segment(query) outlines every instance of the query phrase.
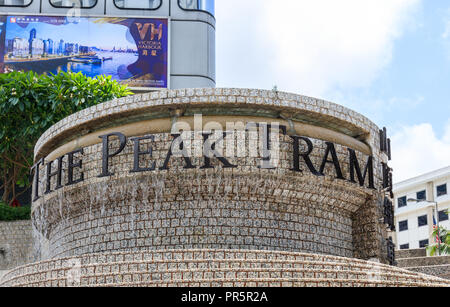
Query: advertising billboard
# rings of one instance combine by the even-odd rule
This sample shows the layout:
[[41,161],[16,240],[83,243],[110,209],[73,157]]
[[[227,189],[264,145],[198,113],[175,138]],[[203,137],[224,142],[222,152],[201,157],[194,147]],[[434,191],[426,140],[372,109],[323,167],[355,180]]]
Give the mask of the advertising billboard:
[[32,71],[42,74],[65,72],[80,72],[90,77],[101,75],[108,75],[119,82],[134,87],[158,89],[168,88],[169,56],[169,19],[160,18],[83,17],[79,18],[56,16],[0,16],[0,72],[4,73],[17,70]]

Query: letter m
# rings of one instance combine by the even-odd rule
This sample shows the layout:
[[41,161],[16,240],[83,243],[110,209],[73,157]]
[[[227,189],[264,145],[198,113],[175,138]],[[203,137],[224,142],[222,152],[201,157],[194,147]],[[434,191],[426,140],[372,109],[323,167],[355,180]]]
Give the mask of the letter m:
[[373,157],[369,155],[368,161],[366,165],[364,170],[364,174],[361,173],[361,170],[356,153],[353,149],[348,148],[349,154],[350,154],[349,159],[350,182],[357,183],[355,179],[355,172],[356,172],[360,186],[364,186],[367,176],[369,183],[368,188],[375,189],[374,185],[373,164]]

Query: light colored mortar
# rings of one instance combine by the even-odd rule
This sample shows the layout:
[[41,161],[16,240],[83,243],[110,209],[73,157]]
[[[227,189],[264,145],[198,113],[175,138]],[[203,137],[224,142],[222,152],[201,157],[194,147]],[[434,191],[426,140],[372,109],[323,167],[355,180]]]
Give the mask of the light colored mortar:
[[[398,267],[413,271],[431,275],[436,276],[441,278],[450,279],[450,256],[437,256],[433,257],[414,257],[402,258],[398,259]],[[422,253],[417,251],[417,252],[412,251],[411,253],[400,253],[401,256],[409,255],[414,256]]]
[[[241,158],[228,160],[233,164],[239,164],[238,168],[231,170],[221,169],[216,162],[217,170],[183,170],[184,160],[174,157],[171,171],[157,171],[130,177],[129,171],[132,167],[133,159],[130,145],[121,155],[112,159],[111,171],[116,173],[113,178],[97,179],[101,163],[101,144],[85,149],[84,162],[84,183],[47,195],[35,203],[33,218],[47,221],[37,227],[49,240],[48,251],[43,251],[49,258],[96,252],[151,249],[220,248],[278,250],[318,253],[353,257],[353,225],[352,214],[365,205],[367,197],[376,197],[375,191],[360,188],[342,180],[331,180],[307,174],[290,174],[289,158],[292,154],[287,137],[282,137],[280,167],[274,171],[262,170],[258,168],[260,158]],[[169,134],[156,135],[153,158],[161,166],[171,142]],[[317,148],[313,160],[317,163],[324,151],[323,143],[317,142]],[[338,147],[339,157],[344,161],[346,154],[346,148]],[[343,173],[348,177],[348,164],[342,162]],[[141,159],[142,165],[150,165],[150,157]],[[193,165],[200,165],[202,158],[193,159]],[[327,171],[331,178],[333,171],[330,167]],[[41,182],[45,182],[43,171]],[[45,192],[42,184],[41,195]]]
[[280,252],[221,250],[191,250],[140,252],[130,252],[103,254],[92,254],[79,257],[56,259],[21,267],[8,272],[0,286],[147,286],[155,287],[176,286],[208,287],[213,286],[238,287],[311,287],[315,286],[336,287],[363,287],[410,286],[419,287],[432,286],[449,287],[450,282],[434,277],[412,272],[381,264],[353,259],[329,256]]
[[[383,285],[394,286],[449,285],[439,279],[354,259],[374,259],[387,264],[386,226],[383,222],[381,163],[387,163],[387,156],[380,151],[379,128],[362,115],[338,105],[321,100],[287,93],[245,89],[189,89],[157,92],[114,100],[77,113],[63,120],[43,134],[35,148],[35,159],[53,157],[84,146],[83,164],[84,182],[42,196],[45,170],[41,168],[40,199],[33,203],[33,223],[37,233],[36,250],[38,258],[50,260],[13,270],[4,277],[3,285],[67,285],[67,275],[75,263],[79,263],[82,274],[81,285],[127,285],[320,286],[366,286]],[[123,152],[111,159],[109,166],[114,175],[107,178],[98,178],[101,165],[101,145],[97,133],[118,129],[129,137],[153,134],[156,141],[142,146],[153,146],[153,157],[142,157],[140,163],[144,165],[154,161],[160,167],[173,140],[166,124],[199,114],[210,117],[258,118],[260,122],[286,121],[301,136],[309,136],[316,147],[310,157],[318,168],[325,151],[325,141],[335,142],[345,180],[337,179],[332,166],[328,165],[322,178],[312,175],[302,161],[303,172],[293,172],[292,139],[288,136],[279,135],[280,147],[276,170],[261,169],[261,156],[251,156],[248,152],[242,157],[228,160],[238,168],[226,169],[214,158],[214,169],[200,169],[203,157],[192,158],[195,169],[185,170],[183,159],[172,157],[169,169],[130,175],[132,164],[131,142]],[[364,165],[370,152],[373,157],[375,191],[349,182],[349,166],[347,146],[356,146],[359,162]],[[148,134],[140,128],[150,124]],[[113,141],[111,150],[118,149],[118,143]],[[247,149],[249,143],[237,144]],[[347,256],[341,258],[322,255]],[[81,174],[76,170],[75,179]]]
[[7,270],[28,263],[32,261],[32,234],[31,221],[17,221],[15,222],[0,222],[0,252],[0,270]]

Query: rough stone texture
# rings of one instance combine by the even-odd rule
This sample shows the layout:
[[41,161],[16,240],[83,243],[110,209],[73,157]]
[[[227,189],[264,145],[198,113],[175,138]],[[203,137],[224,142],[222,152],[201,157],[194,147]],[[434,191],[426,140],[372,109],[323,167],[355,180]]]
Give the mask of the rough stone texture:
[[426,249],[424,248],[420,249],[416,249],[400,250],[396,250],[396,257],[399,259],[407,258],[411,258],[426,257],[427,255]]
[[[404,258],[398,259],[398,267],[413,271],[431,275],[443,278],[450,279],[450,256],[442,256],[428,257],[414,257]],[[414,256],[420,252],[411,251],[410,255]],[[406,256],[403,252],[402,256]]]
[[[385,225],[383,219],[382,163],[387,163],[387,156],[380,151],[379,128],[362,115],[330,102],[288,93],[243,89],[188,89],[157,92],[114,100],[82,111],[63,120],[44,133],[35,147],[35,159],[45,158],[69,142],[85,137],[95,140],[84,148],[83,167],[84,181],[44,195],[45,175],[44,165],[40,170],[39,199],[33,203],[32,217],[38,258],[50,260],[15,269],[4,276],[3,285],[39,286],[66,285],[72,275],[81,272],[80,285],[108,285],[273,286],[407,286],[436,285],[448,286],[448,281],[351,258],[374,259],[382,263],[388,263]],[[288,136],[278,135],[279,149],[273,148],[270,155],[277,169],[261,169],[262,155],[251,155],[250,136],[242,143],[237,138],[238,148],[249,148],[242,157],[227,159],[238,168],[226,169],[213,157],[213,169],[201,169],[203,162],[202,152],[193,152],[195,169],[186,169],[182,157],[172,157],[169,171],[160,169],[172,143],[171,131],[157,131],[153,142],[143,142],[142,150],[152,148],[153,156],[141,156],[140,165],[149,167],[154,161],[158,170],[141,173],[130,173],[133,162],[131,140],[124,151],[110,160],[109,166],[114,176],[99,179],[101,163],[101,143],[94,133],[127,125],[163,119],[167,122],[177,121],[176,114],[188,117],[198,113],[207,116],[246,116],[261,118],[259,122],[281,119],[312,126],[317,130],[324,129],[332,139],[312,140],[316,149],[310,155],[315,168],[319,168],[324,155],[327,141],[336,143],[334,137],[349,140],[367,154],[368,148],[373,157],[375,190],[349,182],[349,159],[347,147],[337,144],[336,149],[345,180],[337,179],[332,164],[327,164],[323,176],[313,176],[301,160],[303,172],[293,172],[293,140]],[[361,152],[356,153],[363,168],[368,157]],[[118,148],[118,142],[111,142],[111,152]],[[67,184],[67,174],[64,170],[62,184]],[[79,179],[80,171],[76,168],[74,178]],[[55,178],[51,179],[51,188],[55,188]],[[184,147],[193,150],[187,140]],[[300,152],[305,151],[305,145],[301,144]],[[346,256],[341,258],[324,255]]]
[[[38,229],[49,241],[42,253],[43,258],[63,257],[95,252],[152,249],[221,248],[278,250],[315,253],[354,257],[354,241],[360,251],[357,257],[369,259],[378,256],[377,242],[359,243],[364,234],[371,231],[371,223],[376,222],[373,203],[367,200],[375,197],[376,191],[360,187],[347,181],[335,179],[334,167],[327,167],[326,172],[328,176],[320,178],[305,172],[301,174],[290,171],[292,163],[292,147],[287,136],[280,136],[280,156],[278,169],[272,170],[262,170],[258,168],[262,157],[230,158],[229,162],[240,166],[234,169],[222,169],[218,160],[214,160],[215,169],[205,170],[185,170],[183,158],[172,158],[170,171],[158,171],[129,175],[133,165],[132,145],[128,146],[123,153],[111,159],[110,171],[116,174],[111,178],[97,179],[101,165],[101,144],[85,148],[83,158],[85,181],[71,188],[65,188],[45,196],[34,204],[33,219],[39,221]],[[153,160],[158,167],[162,165],[173,138],[168,134],[155,135],[153,158],[146,156],[141,159],[142,165],[150,165]],[[336,146],[344,177],[349,178],[348,151],[342,146]],[[319,166],[325,150],[324,143],[316,140],[316,149],[312,156],[312,162]],[[44,194],[45,184],[45,171],[42,167],[41,176],[40,196]],[[353,219],[354,213],[364,206],[371,208],[358,214],[357,218]],[[202,165],[203,158],[195,158],[192,163],[197,166]],[[118,144],[113,144],[111,152],[117,150]],[[362,221],[366,224],[359,228],[358,221]],[[52,186],[56,185],[56,178],[52,178]],[[361,155],[361,162],[368,159]]]
[[[232,170],[221,169],[219,161],[213,160],[217,168],[213,170],[196,170],[192,173],[184,169],[182,159],[172,158],[170,171],[159,171],[148,173],[146,178],[141,178],[142,196],[128,190],[138,176],[128,174],[132,163],[131,146],[110,161],[110,168],[117,173],[111,179],[98,179],[101,144],[86,147],[83,161],[84,183],[49,194],[33,204],[33,217],[42,236],[42,258],[103,251],[117,251],[127,248],[139,249],[184,248],[255,248],[320,253],[379,260],[386,263],[385,225],[380,222],[382,192],[360,187],[347,181],[336,179],[333,167],[328,164],[325,177],[315,177],[308,172],[298,173],[292,172],[292,140],[287,136],[280,136],[280,156],[277,170],[260,170],[261,157],[252,158],[248,153],[243,157],[229,160],[240,167]],[[53,126],[41,137],[35,148],[36,158],[42,157],[71,139],[108,127],[149,119],[173,116],[170,110],[182,108],[185,114],[219,115],[225,112],[242,115],[260,116],[262,122],[269,117],[286,112],[293,120],[331,129],[365,142],[372,150],[376,187],[381,185],[381,162],[386,162],[386,156],[379,151],[379,129],[362,115],[329,102],[292,94],[258,90],[234,89],[188,89],[139,95],[111,101],[75,114]],[[170,133],[155,134],[153,158],[160,167],[172,142]],[[349,178],[347,147],[336,145],[345,178]],[[314,164],[318,168],[324,153],[324,140],[313,140],[316,148],[312,155]],[[109,233],[114,222],[117,231],[125,233],[133,226],[136,231],[132,237],[118,237]],[[89,191],[104,187],[107,180],[114,188],[102,193]],[[115,195],[104,206],[97,195]],[[199,215],[190,217],[183,209],[185,203]],[[360,163],[365,163],[368,157],[358,152]],[[128,195],[133,195],[135,207],[129,206]],[[122,222],[117,223],[117,208],[121,210]],[[172,210],[159,212],[159,207],[166,207]],[[149,227],[149,215],[156,219]],[[196,158],[194,165],[201,166],[200,158]],[[255,213],[261,213],[248,225]],[[151,163],[143,158],[141,163]],[[90,214],[85,214],[89,206]],[[45,173],[42,167],[41,176]]]
[[290,93],[253,89],[221,88],[207,89],[186,89],[161,91],[126,97],[110,101],[84,110],[74,114],[60,121],[44,133],[38,141],[35,148],[35,157],[43,157],[60,142],[64,142],[67,138],[80,135],[80,127],[87,129],[93,128],[97,129],[105,124],[126,117],[131,118],[137,115],[149,118],[153,115],[170,114],[171,110],[178,108],[185,109],[189,108],[197,110],[205,115],[218,109],[247,108],[254,109],[250,114],[263,116],[268,114],[268,109],[277,109],[289,114],[292,119],[342,132],[355,137],[367,137],[368,143],[379,149],[378,127],[372,122],[361,114],[337,104],[319,99]]
[[412,271],[429,275],[439,277],[445,279],[450,280],[450,264],[447,264],[443,265],[439,265],[431,266],[433,265],[428,266],[410,267],[404,268],[411,271]]
[[32,261],[32,234],[31,221],[17,221],[15,222],[0,222],[0,270],[7,270],[22,265],[26,264]]
[[180,250],[128,253],[92,254],[74,258],[54,259],[21,267],[7,273],[0,282],[0,286],[124,286],[179,286],[202,287],[218,286],[233,287],[314,287],[318,286],[333,287],[382,287],[391,286],[414,287],[433,286],[450,287],[449,281],[377,263],[338,257],[295,253],[229,250]]
[[450,264],[450,256],[437,256],[433,257],[418,257],[406,258],[398,259],[398,266],[401,267],[411,267],[424,266],[428,266],[441,265]]

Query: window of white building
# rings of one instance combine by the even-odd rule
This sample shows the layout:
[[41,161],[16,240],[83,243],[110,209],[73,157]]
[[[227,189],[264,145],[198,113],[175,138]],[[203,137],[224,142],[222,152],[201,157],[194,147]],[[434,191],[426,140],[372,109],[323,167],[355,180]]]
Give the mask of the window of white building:
[[445,195],[447,195],[447,184],[442,184],[444,185],[437,186],[437,197]]
[[400,245],[400,249],[403,250],[405,250],[409,249],[409,244],[402,244],[404,245]]
[[401,197],[397,199],[398,204],[398,208],[406,207],[407,205],[407,197],[405,196],[403,197]]
[[399,224],[399,231],[404,231],[408,230],[408,220],[404,220],[406,221],[400,221]]
[[425,240],[423,240],[419,241],[419,248],[426,248],[429,244],[429,240],[427,239]]
[[425,201],[427,199],[426,195],[426,191],[424,189],[423,191],[417,192],[416,195],[417,200]]
[[446,211],[440,211],[439,214],[439,222],[448,221],[449,219],[449,217]]
[[428,225],[428,219],[427,215],[422,215],[424,216],[419,216],[418,219],[418,227],[420,227]]

